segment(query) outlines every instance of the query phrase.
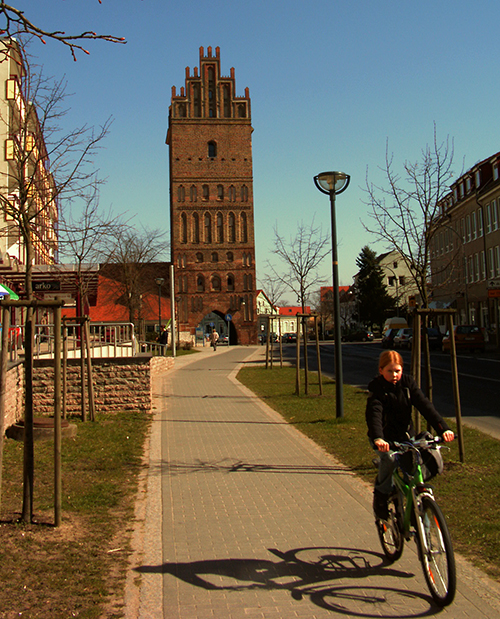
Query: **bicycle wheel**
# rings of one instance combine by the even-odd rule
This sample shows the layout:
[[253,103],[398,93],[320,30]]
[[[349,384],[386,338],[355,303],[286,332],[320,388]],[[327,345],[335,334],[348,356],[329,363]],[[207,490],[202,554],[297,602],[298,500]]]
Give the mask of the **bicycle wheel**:
[[422,534],[418,527],[419,555],[427,585],[434,600],[440,606],[447,606],[453,601],[456,590],[456,569],[453,549],[450,536],[443,513],[434,500],[429,497],[423,497],[421,512],[419,516],[422,522],[424,539],[420,539]]
[[395,496],[391,496],[388,500],[388,508],[389,516],[387,520],[376,520],[378,534],[381,542],[382,548],[387,559],[391,562],[398,560],[402,554],[404,546],[404,538],[398,523],[396,502],[397,500]]

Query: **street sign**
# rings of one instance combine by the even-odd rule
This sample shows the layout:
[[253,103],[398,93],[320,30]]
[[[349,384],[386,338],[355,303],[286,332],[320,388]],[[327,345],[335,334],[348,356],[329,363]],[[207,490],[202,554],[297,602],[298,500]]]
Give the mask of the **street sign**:
[[497,278],[493,278],[487,281],[487,287],[489,290],[496,289],[500,289],[500,279],[498,276]]
[[225,316],[225,320],[228,322],[230,322],[232,319],[232,315],[230,314],[226,314]]

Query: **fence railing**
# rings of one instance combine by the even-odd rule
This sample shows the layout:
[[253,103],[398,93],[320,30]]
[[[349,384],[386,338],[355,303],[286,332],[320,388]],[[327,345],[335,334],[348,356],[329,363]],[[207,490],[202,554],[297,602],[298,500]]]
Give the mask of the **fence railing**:
[[[91,322],[89,326],[89,342],[90,354],[92,358],[113,357],[132,357],[138,353],[133,323],[101,323]],[[52,324],[36,324],[34,335],[34,358],[52,357],[54,350],[54,328]],[[63,326],[63,343],[67,348],[68,358],[80,357],[82,328],[80,324],[75,322],[66,322]],[[16,361],[24,352],[24,326],[14,325],[9,330],[9,353],[11,361]]]

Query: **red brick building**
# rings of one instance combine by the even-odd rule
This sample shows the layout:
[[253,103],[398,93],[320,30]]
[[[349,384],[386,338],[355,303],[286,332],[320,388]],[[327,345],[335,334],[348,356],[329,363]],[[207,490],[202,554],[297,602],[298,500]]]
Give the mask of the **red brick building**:
[[198,326],[207,334],[213,324],[219,333],[226,334],[229,326],[231,343],[249,344],[256,343],[257,331],[253,194],[252,133],[249,88],[242,97],[236,96],[235,74],[232,67],[229,77],[221,76],[219,47],[213,55],[209,46],[206,53],[200,47],[200,67],[195,67],[192,75],[187,67],[185,85],[178,94],[173,86],[167,140],[169,151],[171,238],[172,257],[175,271],[175,292],[180,330],[194,333]]

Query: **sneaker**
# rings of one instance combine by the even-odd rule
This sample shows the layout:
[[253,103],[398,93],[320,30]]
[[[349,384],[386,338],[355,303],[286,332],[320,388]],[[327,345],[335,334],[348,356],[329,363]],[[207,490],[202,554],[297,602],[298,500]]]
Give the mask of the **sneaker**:
[[373,506],[373,510],[375,515],[377,519],[383,520],[387,520],[389,516],[388,509],[388,495],[382,493],[374,489]]

